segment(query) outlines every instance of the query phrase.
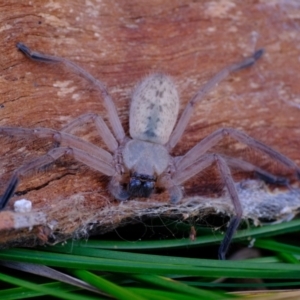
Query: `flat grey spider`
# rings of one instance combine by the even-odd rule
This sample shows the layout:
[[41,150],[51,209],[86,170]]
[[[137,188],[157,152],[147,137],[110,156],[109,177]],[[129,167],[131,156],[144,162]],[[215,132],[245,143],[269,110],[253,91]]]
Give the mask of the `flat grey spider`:
[[[90,82],[102,93],[112,132],[101,117],[93,113],[85,114],[77,118],[59,131],[46,128],[36,128],[0,127],[0,134],[11,136],[34,136],[40,138],[52,139],[58,145],[46,154],[22,166],[15,171],[0,201],[0,209],[4,208],[9,200],[13,196],[19,181],[19,177],[31,170],[40,168],[53,162],[66,154],[71,155],[76,160],[110,177],[109,190],[115,199],[122,201],[137,197],[149,197],[156,187],[161,187],[168,190],[171,203],[177,203],[183,198],[181,184],[213,164],[216,164],[222,179],[230,195],[236,214],[231,219],[223,241],[219,249],[219,258],[224,259],[231,240],[240,223],[242,216],[242,208],[229,167],[234,167],[242,170],[255,172],[263,179],[271,183],[287,184],[287,180],[273,175],[245,161],[231,157],[227,157],[207,152],[223,138],[228,135],[236,140],[265,153],[286,166],[294,170],[299,177],[300,169],[293,161],[259,141],[233,128],[222,128],[212,133],[202,140],[182,156],[173,157],[169,153],[176,145],[182,136],[190,119],[196,103],[207,93],[231,73],[253,65],[263,55],[263,50],[256,51],[252,56],[225,68],[218,73],[203,86],[188,103],[176,124],[179,108],[179,98],[174,84],[168,76],[160,73],[151,75],[142,80],[133,93],[130,109],[130,137],[126,136],[117,113],[116,108],[103,83],[69,60],[32,51],[24,44],[18,43],[17,48],[31,59],[39,62],[52,63],[61,63],[76,72]],[[71,130],[87,122],[93,121],[109,152],[71,134]]]

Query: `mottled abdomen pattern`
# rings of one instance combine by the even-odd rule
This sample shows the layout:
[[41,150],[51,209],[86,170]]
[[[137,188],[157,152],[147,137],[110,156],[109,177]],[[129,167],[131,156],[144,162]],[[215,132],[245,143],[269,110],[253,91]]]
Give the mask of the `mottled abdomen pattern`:
[[168,141],[177,119],[179,107],[179,97],[174,83],[168,76],[158,73],[149,76],[140,82],[133,93],[130,111],[130,134],[132,138],[160,144],[164,144]]

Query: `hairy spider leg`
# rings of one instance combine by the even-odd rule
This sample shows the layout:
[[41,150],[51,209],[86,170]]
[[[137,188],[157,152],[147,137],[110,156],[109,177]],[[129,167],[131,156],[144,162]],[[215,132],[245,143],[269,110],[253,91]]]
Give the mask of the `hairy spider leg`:
[[[172,176],[173,188],[178,187],[182,183],[213,164],[216,163],[223,182],[227,189],[230,197],[232,201],[234,207],[235,215],[231,219],[223,240],[219,249],[219,258],[224,259],[233,236],[241,221],[243,212],[242,208],[234,182],[229,168],[226,162],[220,155],[216,154],[204,154],[192,165],[191,165],[185,170],[179,170]],[[175,195],[170,195],[171,199]],[[176,199],[177,203],[180,199]],[[172,192],[174,190],[168,189]]]
[[118,147],[118,143],[117,141],[106,124],[102,117],[94,113],[88,113],[80,116],[75,119],[69,123],[60,130],[60,132],[71,132],[74,128],[79,127],[84,124],[88,122],[94,122],[98,133],[110,151],[114,153],[117,149]]
[[252,164],[241,159],[239,159],[222,155],[229,167],[240,169],[240,170],[248,172],[254,172],[256,176],[262,180],[267,183],[280,185],[287,186],[289,185],[289,181],[287,178],[278,176],[274,176],[274,175]]
[[19,182],[19,177],[23,175],[28,171],[40,168],[46,165],[51,163],[56,160],[60,157],[66,152],[65,148],[57,148],[51,150],[45,155],[36,159],[21,167],[14,171],[13,175],[4,194],[1,198],[0,203],[0,209],[3,209],[6,205],[10,198],[13,194]]
[[188,124],[193,113],[195,104],[202,100],[204,96],[223,80],[227,77],[232,73],[251,66],[263,55],[264,51],[265,50],[261,49],[255,52],[252,56],[247,58],[240,62],[230,65],[226,67],[218,73],[212,78],[202,87],[201,87],[188,103],[180,117],[173,131],[167,144],[166,145],[169,151],[174,148],[180,139]]
[[219,248],[218,255],[219,259],[224,260],[230,244],[232,240],[233,236],[237,229],[242,219],[243,211],[233,179],[229,168],[225,160],[219,155],[214,155],[222,179],[227,189],[232,201],[234,208],[235,212],[235,216],[232,217],[230,221],[224,237],[222,242]]
[[[272,183],[288,185],[288,180],[284,178],[275,176],[245,161],[239,159],[228,157],[224,157],[214,154],[206,154],[206,152],[214,146],[223,138],[228,135],[236,140],[261,151],[267,154],[274,159],[295,171],[298,178],[300,174],[300,168],[291,160],[282,154],[261,142],[253,138],[238,130],[231,128],[222,128],[212,133],[197,144],[183,156],[176,159],[176,171],[171,177],[173,185],[169,187],[170,191],[176,190],[175,187],[189,179],[209,166],[215,161],[216,161],[223,180],[228,190],[237,215],[231,219],[229,226],[219,251],[219,257],[224,258],[233,235],[240,222],[242,211],[240,203],[228,165],[232,167],[236,167],[246,171],[253,171],[266,181]],[[180,199],[176,199],[178,202]]]
[[40,157],[17,169],[14,173],[11,179],[5,192],[0,200],[0,209],[4,208],[13,194],[19,182],[19,177],[26,174],[29,171],[36,169],[38,169],[55,161],[65,154],[73,156],[74,159],[86,165],[91,168],[104,174],[108,176],[113,176],[115,172],[114,168],[110,165],[89,154],[84,151],[75,148],[67,147],[59,147],[50,150],[47,154]]
[[17,43],[17,48],[28,57],[33,60],[38,62],[51,63],[61,63],[83,77],[94,85],[101,92],[104,99],[104,103],[108,112],[108,117],[114,133],[119,143],[122,143],[125,137],[125,133],[118,115],[117,110],[104,84],[100,81],[95,78],[89,73],[71,61],[64,58],[42,54],[38,52],[33,51],[23,43]]
[[205,153],[219,142],[220,140],[229,135],[229,136],[238,141],[245,144],[250,147],[260,150],[289,168],[295,171],[297,176],[300,177],[300,168],[290,159],[285,156],[279,152],[259,141],[240,131],[233,128],[221,128],[212,133],[206,137],[197,144],[191,149],[183,156],[179,158],[176,165],[178,170],[182,170],[185,169],[199,159],[199,157]]
[[29,171],[40,168],[53,162],[63,155],[68,154],[73,156],[75,160],[83,163],[91,168],[96,170],[108,176],[113,176],[116,172],[112,164],[113,158],[110,153],[92,144],[70,134],[53,130],[48,128],[41,128],[33,129],[13,127],[0,127],[0,134],[3,134],[11,136],[19,136],[23,138],[27,136],[34,136],[40,138],[46,138],[51,139],[64,145],[66,147],[60,147],[52,149],[45,155],[32,161],[17,169],[14,173],[10,181],[6,190],[0,200],[0,209],[4,208],[13,194],[19,182],[19,177]]

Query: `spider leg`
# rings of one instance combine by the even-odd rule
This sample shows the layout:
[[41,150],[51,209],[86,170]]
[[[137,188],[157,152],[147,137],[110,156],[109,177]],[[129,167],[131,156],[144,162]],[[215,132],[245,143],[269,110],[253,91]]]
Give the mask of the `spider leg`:
[[267,154],[271,157],[279,162],[295,171],[297,176],[300,178],[300,169],[293,161],[274,149],[257,140],[238,130],[231,128],[221,128],[212,133],[203,139],[176,162],[177,169],[181,170],[185,169],[196,162],[200,157],[219,142],[223,138],[228,135],[238,141],[245,144],[250,147],[257,149]]
[[228,191],[234,207],[235,215],[231,219],[223,240],[220,246],[218,251],[219,259],[224,260],[233,236],[237,229],[242,219],[243,211],[233,179],[229,168],[226,162],[222,157],[218,155],[214,155],[217,165],[223,181]]
[[104,161],[108,161],[108,162],[112,161],[112,155],[108,152],[103,149],[96,146],[73,135],[66,133],[47,128],[37,128],[33,129],[14,127],[0,127],[0,134],[4,135],[20,137],[20,138],[29,137],[33,136],[39,138],[46,138],[51,139],[60,144],[67,147],[76,148],[80,149]]
[[[179,169],[173,174],[172,178],[172,182],[175,188],[179,186],[179,185],[211,165],[216,162],[219,171],[221,175],[222,180],[227,189],[233,204],[235,212],[235,216],[231,218],[229,225],[223,240],[219,249],[219,259],[225,259],[225,256],[233,236],[241,221],[242,215],[242,208],[234,182],[229,168],[224,158],[219,155],[215,154],[205,154],[196,161],[186,169]],[[178,202],[181,199],[177,199]],[[172,200],[172,194],[171,197]]]
[[187,180],[203,170],[213,164],[215,160],[214,156],[211,154],[205,154],[199,158],[199,160],[192,165],[186,169],[178,169],[178,168],[174,171],[170,173],[168,172],[162,175],[158,180],[157,185],[165,188],[168,190],[170,197],[170,202],[174,204],[179,202],[183,196],[182,191],[181,184]]
[[37,169],[42,167],[53,162],[56,158],[57,159],[65,153],[60,153],[61,148],[57,148],[52,150],[51,150],[45,155],[30,162],[14,171],[13,175],[9,182],[8,186],[1,198],[0,201],[0,209],[3,209],[6,205],[9,200],[13,195],[19,182],[19,177],[23,175],[30,170]]
[[[211,165],[214,161],[213,154],[205,154],[207,155],[202,155],[199,159],[183,170],[180,165],[172,177],[172,184],[163,182],[163,186],[167,187],[174,185],[178,185],[183,183]],[[261,179],[268,183],[275,184],[286,185],[290,184],[287,178],[274,176],[274,175],[250,163],[243,160],[231,157],[223,156],[222,154],[222,158],[226,161],[227,165],[231,167],[240,169],[244,171],[253,172]]]
[[223,240],[219,249],[219,258],[224,259],[230,243],[234,234],[240,223],[242,216],[242,208],[232,177],[230,170],[228,166],[236,167],[248,171],[254,171],[262,178],[273,183],[288,184],[288,182],[285,178],[277,177],[249,163],[242,160],[229,157],[224,158],[219,155],[213,154],[204,154],[214,146],[224,137],[228,135],[240,142],[257,149],[265,153],[295,171],[299,178],[300,174],[300,168],[291,160],[275,150],[259,141],[237,130],[230,128],[224,128],[214,132],[202,140],[182,157],[178,157],[175,161],[175,166],[176,172],[173,173],[172,178],[174,185],[175,186],[179,185],[203,170],[216,161],[220,173],[225,185],[227,188],[236,212],[236,216],[232,217]]
[[214,154],[204,154],[196,161],[191,165],[186,168],[182,168],[178,165],[176,172],[172,175],[172,179],[175,184],[178,185],[183,183],[189,179],[205,169],[211,165],[215,162],[215,159]]
[[262,180],[267,183],[274,184],[285,185],[289,185],[289,181],[287,178],[283,177],[274,176],[274,175],[250,163],[243,160],[231,157],[224,156],[222,155],[226,162],[229,167],[237,168],[248,172],[253,172]]
[[177,123],[176,126],[171,135],[169,141],[166,145],[169,151],[174,148],[180,139],[188,124],[194,109],[195,104],[201,100],[202,100],[204,96],[223,80],[227,77],[232,73],[251,66],[261,57],[264,51],[265,50],[261,49],[256,51],[253,55],[241,61],[242,62],[235,63],[226,67],[218,73],[212,78],[200,89],[197,92],[186,106]]
[[15,170],[6,190],[0,200],[0,209],[3,209],[13,195],[19,182],[19,177],[23,175],[32,170],[38,169],[55,161],[65,154],[73,156],[75,160],[81,162],[89,167],[98,171],[108,176],[112,176],[115,174],[115,170],[111,164],[100,159],[82,150],[74,148],[68,147],[59,147],[50,150],[47,154],[42,156]]
[[60,57],[53,56],[42,54],[38,52],[33,51],[22,43],[17,43],[17,48],[28,57],[33,60],[38,62],[51,63],[61,63],[83,77],[88,81],[92,83],[101,92],[104,99],[104,103],[108,112],[108,117],[114,133],[119,143],[123,141],[125,137],[125,133],[118,115],[117,110],[104,84],[100,81],[95,78],[89,73],[71,61]]
[[118,143],[117,141],[106,124],[102,117],[94,113],[88,113],[78,117],[71,122],[69,123],[60,130],[61,132],[65,132],[69,133],[75,128],[92,121],[94,122],[99,135],[100,135],[106,145],[111,152],[115,152],[118,147]]

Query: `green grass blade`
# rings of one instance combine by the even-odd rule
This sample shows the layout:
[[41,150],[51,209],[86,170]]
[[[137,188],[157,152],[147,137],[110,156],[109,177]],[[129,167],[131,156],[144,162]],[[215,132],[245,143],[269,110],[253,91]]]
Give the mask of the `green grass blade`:
[[[165,240],[136,241],[135,242],[121,241],[81,241],[81,243],[85,244],[85,247],[90,247],[94,248],[98,246],[98,247],[102,249],[121,250],[135,250],[166,249],[170,249],[186,247],[196,247],[200,245],[209,245],[219,243],[223,240],[224,235],[214,232],[213,234],[205,236],[197,237],[196,240],[192,241],[188,238]],[[233,241],[239,241],[251,238],[270,237],[276,235],[284,234],[292,232],[296,232],[300,231],[300,220],[294,220],[289,222],[248,229],[243,230],[239,230],[234,236]]]
[[87,282],[105,292],[117,298],[117,299],[128,300],[145,300],[146,298],[140,296],[135,294],[134,292],[129,291],[125,288],[123,288],[105,279],[90,272],[83,270],[74,270],[73,273],[75,275],[81,279]]
[[265,239],[263,240],[259,240],[255,241],[255,246],[257,247],[266,249],[271,250],[277,252],[283,252],[292,254],[296,255],[300,255],[300,247],[295,246],[282,243],[274,241],[274,240]]
[[[129,288],[129,290],[146,298],[146,299],[157,300],[168,300],[172,299],[173,300],[193,300],[206,299],[204,298],[194,297],[190,295],[185,295],[170,291],[164,290],[145,289],[143,288]],[[221,299],[225,299],[223,298],[215,298],[215,300]]]
[[[28,289],[32,290],[38,293],[39,294],[44,294],[54,296],[62,299],[79,300],[94,300],[99,299],[99,298],[87,296],[78,296],[74,294],[70,293],[69,294],[66,290],[60,289],[53,289],[52,285],[50,287],[44,284],[36,284],[29,281],[1,273],[0,274],[0,281],[2,281]],[[71,285],[70,289],[75,287],[73,287]],[[6,298],[2,298],[0,299],[4,299]]]
[[[10,300],[23,299],[40,296],[47,295],[45,293],[33,290],[29,290],[28,288],[20,287],[16,287],[18,288],[13,288],[2,290],[0,290],[0,299]],[[58,290],[65,292],[80,290],[79,288],[62,283],[58,282],[52,282],[54,283],[50,283],[42,284],[42,286],[53,289]]]
[[[144,273],[161,275],[166,274],[171,274],[206,277],[222,277],[245,278],[249,277],[258,278],[289,278],[300,279],[299,266],[295,265],[280,263],[282,264],[256,264],[244,261],[239,262],[235,261],[203,260],[193,259],[202,266],[195,266],[191,263],[184,265],[176,261],[182,258],[164,257],[152,255],[152,258],[157,257],[158,262],[151,261],[147,262],[141,261],[131,261],[119,259],[108,259],[96,257],[92,257],[57,253],[49,253],[40,251],[24,249],[12,249],[0,251],[0,259],[12,261],[24,261],[32,263],[49,265],[49,266],[92,270],[127,273]],[[165,258],[164,262],[160,261]]]
[[245,288],[250,289],[259,289],[274,288],[279,289],[277,288],[290,287],[288,288],[295,287],[299,287],[300,285],[300,281],[278,282],[273,282],[251,283],[243,283],[245,282],[240,283],[232,282],[233,283],[223,282],[216,282],[194,281],[184,281],[184,283],[189,285],[192,286],[207,288],[228,288],[226,287],[234,288],[240,290]]
[[[247,269],[266,270],[266,268],[276,270],[280,269],[279,268],[278,264],[269,264],[266,266],[260,263],[256,263],[252,260],[246,261],[223,261],[217,260],[199,259],[178,257],[158,256],[160,255],[144,254],[116,251],[102,250],[100,249],[84,248],[80,246],[76,247],[73,243],[73,245],[59,245],[49,248],[48,249],[64,253],[69,253],[71,250],[73,254],[86,256],[90,257],[94,257],[103,258],[123,261],[121,260],[143,263],[141,262],[161,265],[164,264],[176,265],[189,266],[208,267],[212,269],[218,269],[222,267],[226,267],[229,269]],[[298,267],[292,267],[288,264],[284,265],[279,266],[281,270],[290,270],[294,268],[294,270],[298,270]]]
[[211,300],[209,299],[214,300],[218,298],[223,297],[223,299],[227,298],[224,293],[220,293],[208,291],[206,291],[202,289],[198,289],[187,285],[181,282],[176,281],[165,277],[147,274],[137,274],[132,276],[134,277],[134,278],[140,281],[159,286],[164,288],[167,289],[173,290],[184,295],[189,295],[202,298],[202,299]]

